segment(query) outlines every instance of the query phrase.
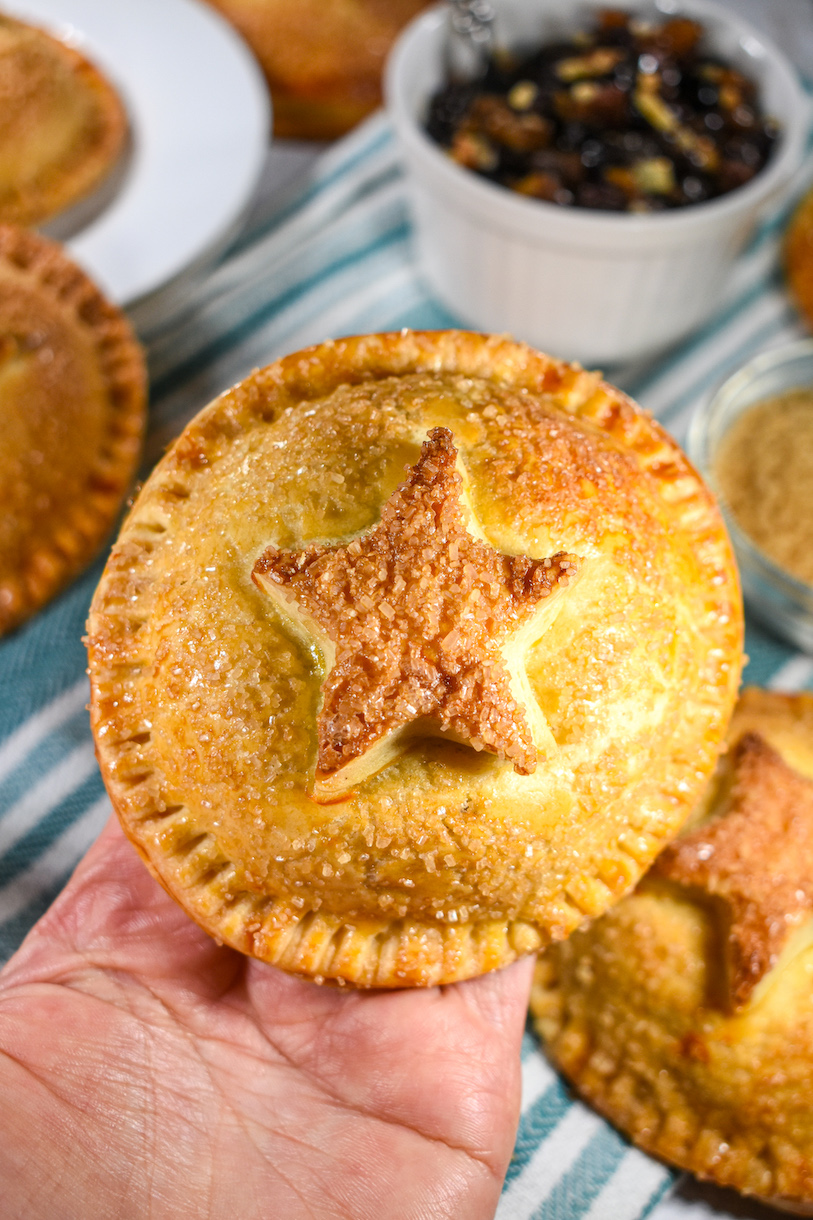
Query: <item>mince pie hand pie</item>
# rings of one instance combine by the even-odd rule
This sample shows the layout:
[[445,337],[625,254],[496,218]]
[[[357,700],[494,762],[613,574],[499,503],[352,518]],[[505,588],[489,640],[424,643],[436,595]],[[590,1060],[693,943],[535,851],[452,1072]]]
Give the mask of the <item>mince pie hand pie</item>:
[[117,93],[103,75],[78,51],[41,30],[0,13],[0,221],[28,225],[37,224],[82,198],[97,186],[119,158],[125,142],[127,127],[125,112]]
[[809,328],[813,328],[813,191],[808,191],[794,211],[786,231],[784,245],[784,267],[786,281],[797,307],[802,314]]
[[788,1210],[813,1213],[813,710],[813,694],[790,695],[746,689],[731,722],[731,745],[707,794],[683,835],[662,853],[635,893],[587,930],[546,952],[539,961],[531,1008],[553,1058],[587,1099],[644,1149],[700,1176],[754,1195]]
[[30,231],[0,224],[0,582],[0,635],[26,619],[88,563],[110,530],[135,473],[146,413],[146,381],[143,357],[125,316],[103,298],[97,288],[57,245]]
[[401,28],[427,6],[428,0],[209,0],[240,32],[260,62],[272,94],[274,131],[276,137],[327,140],[341,136],[381,104],[381,75],[388,52]]
[[737,577],[717,508],[680,451],[648,417],[599,377],[507,340],[457,332],[405,333],[340,340],[296,354],[252,375],[194,419],[148,481],[121,533],[93,603],[89,624],[92,717],[103,774],[123,824],[153,873],[203,927],[234,947],[302,975],[378,987],[447,983],[496,967],[567,933],[625,892],[684,821],[716,762],[738,683],[742,625]]

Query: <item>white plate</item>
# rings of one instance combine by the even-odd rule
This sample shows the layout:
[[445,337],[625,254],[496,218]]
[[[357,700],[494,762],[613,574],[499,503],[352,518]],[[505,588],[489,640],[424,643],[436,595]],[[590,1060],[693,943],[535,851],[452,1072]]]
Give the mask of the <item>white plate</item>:
[[[130,119],[132,148],[117,191],[90,223],[65,242],[71,252],[115,302],[130,306],[152,294],[187,269],[213,256],[233,235],[252,196],[267,155],[271,108],[264,79],[245,43],[218,14],[197,0],[2,0],[3,10],[47,29],[76,46],[104,71],[121,93]],[[60,236],[54,224],[48,230]]]

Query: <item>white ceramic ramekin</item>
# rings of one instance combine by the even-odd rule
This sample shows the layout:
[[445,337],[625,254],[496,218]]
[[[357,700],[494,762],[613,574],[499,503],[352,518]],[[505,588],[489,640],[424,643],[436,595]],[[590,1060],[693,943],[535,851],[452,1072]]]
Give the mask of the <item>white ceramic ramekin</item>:
[[[613,5],[662,17],[680,11],[703,22],[711,48],[759,82],[764,111],[780,120],[783,134],[768,166],[749,183],[718,199],[660,214],[632,215],[573,208],[525,198],[456,165],[422,130],[429,98],[444,78],[443,55],[447,17],[445,7],[428,11],[405,30],[390,56],[386,76],[386,100],[408,171],[421,270],[436,296],[462,319],[483,330],[507,331],[563,358],[607,363],[651,355],[698,327],[715,309],[735,257],[751,233],[763,209],[786,184],[800,163],[809,119],[809,104],[785,55],[734,12],[708,0],[658,0],[648,5],[629,0],[613,0]],[[584,24],[590,9],[571,0],[498,0],[498,40],[508,46],[537,45]]]

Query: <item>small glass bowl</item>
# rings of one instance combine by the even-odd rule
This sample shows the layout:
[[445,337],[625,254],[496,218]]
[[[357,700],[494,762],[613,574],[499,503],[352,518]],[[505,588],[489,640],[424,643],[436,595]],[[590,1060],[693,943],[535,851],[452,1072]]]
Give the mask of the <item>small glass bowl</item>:
[[[735,420],[752,405],[793,389],[813,387],[813,340],[803,340],[764,353],[749,362],[723,384],[706,406],[695,411],[690,427],[687,447],[690,458],[699,469],[720,502],[739,564],[744,597],[749,608],[770,629],[806,652],[813,654],[813,586],[787,573],[761,551],[738,524],[727,505],[715,476],[715,461],[721,441]],[[813,492],[811,488],[811,526],[813,530]]]

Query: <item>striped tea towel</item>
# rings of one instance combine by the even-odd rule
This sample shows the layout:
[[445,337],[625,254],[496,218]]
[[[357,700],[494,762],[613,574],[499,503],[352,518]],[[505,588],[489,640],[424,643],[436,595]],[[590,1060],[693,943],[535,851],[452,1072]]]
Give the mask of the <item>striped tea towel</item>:
[[[410,327],[434,328],[460,324],[429,296],[415,272],[404,184],[394,142],[385,118],[378,115],[329,151],[296,189],[288,189],[265,224],[248,231],[190,295],[182,313],[146,334],[152,379],[152,412],[146,459],[147,469],[199,408],[254,367],[308,344],[339,335]],[[0,643],[0,960],[7,958],[64,884],[78,859],[102,827],[109,808],[94,757],[86,710],[87,688],[82,632],[89,602],[104,560],[99,562],[29,624]],[[612,1128],[571,1098],[529,1034],[523,1050],[524,1098],[517,1143],[498,1213],[499,1220],[675,1220],[751,1215],[722,1195],[679,1183],[659,1164],[630,1147]],[[656,363],[607,370],[610,377],[634,395],[682,439],[690,412],[736,366],[761,348],[801,334],[777,278],[777,245],[787,210],[765,223],[742,257],[722,308],[701,333]],[[748,623],[749,681],[781,690],[813,684],[813,662]]]

